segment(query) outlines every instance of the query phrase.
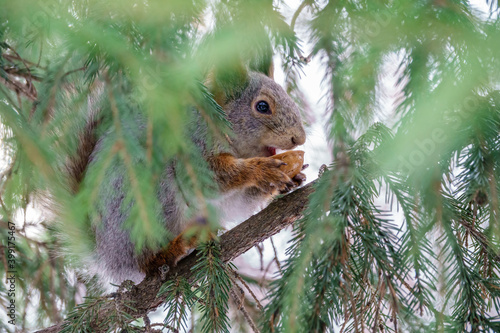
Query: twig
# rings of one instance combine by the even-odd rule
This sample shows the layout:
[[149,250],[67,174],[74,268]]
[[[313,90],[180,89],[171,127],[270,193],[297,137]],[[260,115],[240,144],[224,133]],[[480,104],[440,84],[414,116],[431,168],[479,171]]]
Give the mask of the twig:
[[238,297],[235,292],[234,288],[230,288],[230,294],[237,307],[242,313],[249,325],[252,329],[254,333],[260,333],[260,332],[252,319],[246,310],[243,304],[242,298]]
[[271,244],[274,252],[275,257],[275,261],[281,274],[283,275],[282,269],[279,261],[276,248],[274,244],[273,239],[274,238],[270,237]]
[[5,78],[0,77],[0,83],[9,89],[17,93],[15,94],[21,93],[27,98],[33,102],[35,102],[37,99],[36,95],[35,95],[26,88],[15,83],[15,81],[9,80],[3,79]]
[[151,323],[149,318],[146,314],[143,318],[144,323],[145,327],[147,333],[151,333]]
[[255,247],[259,253],[260,261],[260,270],[262,271],[264,268],[263,253],[263,249],[262,244],[259,244]]
[[73,70],[71,70],[67,72],[62,75],[61,79],[65,78],[67,76],[79,71],[82,71],[86,69],[86,67],[81,67]]
[[290,27],[293,31],[295,28],[296,20],[305,7],[309,4],[307,0],[306,0],[302,2],[293,15],[292,19],[291,20]]
[[178,333],[179,331],[173,327],[163,323],[153,323],[155,324],[151,324],[150,327],[161,327],[166,328],[170,330],[175,333]]
[[8,45],[7,44],[8,49],[10,49],[18,58],[24,65],[31,79],[32,76],[31,71],[25,59],[22,58],[15,49]]
[[36,67],[43,68],[34,63],[30,61],[25,59],[21,59],[19,56],[5,53],[1,55],[3,56],[2,57],[7,60],[11,62],[15,62],[12,60],[16,60],[23,61],[23,63],[26,63],[32,66]]
[[[305,0],[304,0],[297,9],[293,15],[291,20],[290,27],[292,31],[295,31],[295,25],[299,15],[305,8],[307,6],[312,4],[311,1]],[[314,51],[313,51],[306,57],[297,50],[298,58],[299,56],[300,61],[306,64],[308,64],[311,60]]]
[[270,261],[266,267],[259,282],[259,284],[261,287],[263,286],[265,281],[269,281],[267,279],[267,275],[271,266],[272,266],[273,261]]
[[459,222],[470,234],[480,245],[483,249],[485,251],[496,261],[500,263],[500,253],[497,252],[485,235],[473,227],[470,223],[463,219],[458,219]]
[[248,285],[234,269],[230,269],[234,275],[245,287],[249,292],[255,301],[258,307],[262,312],[263,308],[263,307],[260,302],[256,296],[253,292]]

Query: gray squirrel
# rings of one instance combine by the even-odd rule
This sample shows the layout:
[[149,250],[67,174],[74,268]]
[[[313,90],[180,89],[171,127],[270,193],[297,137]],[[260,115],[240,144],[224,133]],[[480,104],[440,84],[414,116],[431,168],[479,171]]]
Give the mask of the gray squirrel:
[[[215,83],[211,87],[214,98],[226,113],[227,119],[232,125],[232,134],[229,145],[215,142],[210,146],[201,149],[216,182],[217,194],[212,203],[216,209],[221,225],[226,221],[247,218],[268,203],[273,196],[297,186],[306,178],[302,172],[292,179],[280,169],[284,162],[271,156],[276,155],[276,149],[289,150],[305,143],[306,137],[298,107],[282,88],[270,76],[246,69],[240,77],[238,89],[225,89]],[[138,283],[148,274],[155,274],[162,265],[174,266],[196,243],[196,238],[186,238],[183,233],[190,224],[196,223],[196,219],[186,213],[188,209],[175,180],[175,165],[166,165],[164,174],[158,181],[158,197],[161,208],[158,213],[165,227],[174,239],[166,239],[159,252],[146,250],[138,255],[128,229],[124,227],[128,209],[123,205],[134,205],[125,199],[127,189],[124,183],[125,173],[123,167],[110,168],[101,187],[97,210],[100,221],[94,225],[96,246],[92,259],[92,271],[108,282],[119,284],[126,279]],[[103,140],[90,135],[96,121],[92,120],[85,130],[89,138],[81,140],[77,155],[68,168],[76,190],[85,173],[86,167],[91,168],[94,161],[99,159]],[[193,140],[203,141],[203,131],[193,134]],[[89,100],[89,108],[93,108],[97,102]]]

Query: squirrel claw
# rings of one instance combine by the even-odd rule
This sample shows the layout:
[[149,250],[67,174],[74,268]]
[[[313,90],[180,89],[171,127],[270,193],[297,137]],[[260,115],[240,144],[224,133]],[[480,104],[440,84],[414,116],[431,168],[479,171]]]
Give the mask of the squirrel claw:
[[304,183],[306,179],[306,175],[304,173],[300,173],[298,174],[292,178],[291,182],[288,182],[283,190],[280,191],[280,194],[285,194],[292,191],[300,186]]
[[294,182],[296,187],[300,186],[305,182],[307,178],[305,174],[301,172],[292,178],[292,179]]
[[304,173],[300,173],[295,176],[294,176],[292,180],[296,182],[294,183],[299,183],[299,185],[306,180],[306,175]]

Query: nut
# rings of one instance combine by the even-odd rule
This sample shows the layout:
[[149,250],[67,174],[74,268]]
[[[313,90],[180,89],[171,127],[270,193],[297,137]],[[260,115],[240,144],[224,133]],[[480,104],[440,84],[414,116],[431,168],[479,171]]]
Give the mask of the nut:
[[273,158],[281,160],[287,164],[279,167],[285,173],[291,178],[295,177],[295,176],[301,172],[304,161],[304,151],[298,150],[292,150],[294,151],[289,151],[279,154],[271,156]]

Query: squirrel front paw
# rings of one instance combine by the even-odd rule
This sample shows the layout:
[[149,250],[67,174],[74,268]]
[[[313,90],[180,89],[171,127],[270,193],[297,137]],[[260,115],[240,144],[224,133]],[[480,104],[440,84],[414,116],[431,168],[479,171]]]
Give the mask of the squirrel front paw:
[[287,163],[281,160],[268,157],[255,157],[247,160],[247,166],[250,171],[251,183],[265,193],[273,194],[294,186],[294,183],[288,175],[279,168]]

